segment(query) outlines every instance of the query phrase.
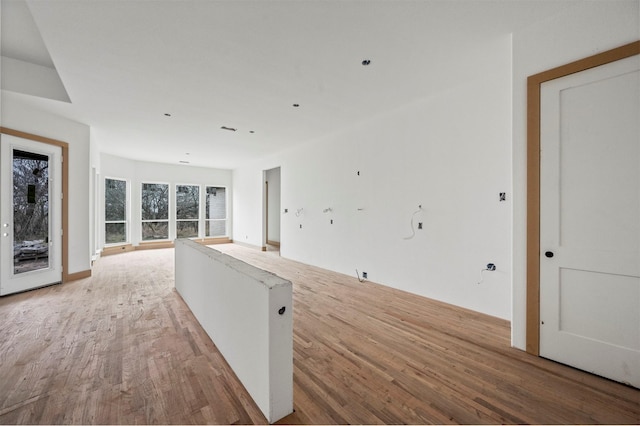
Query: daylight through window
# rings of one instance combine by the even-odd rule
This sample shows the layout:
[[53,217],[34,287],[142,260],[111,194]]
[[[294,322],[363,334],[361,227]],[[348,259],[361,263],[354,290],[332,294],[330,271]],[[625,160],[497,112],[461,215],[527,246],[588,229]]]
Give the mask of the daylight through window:
[[199,185],[176,185],[176,230],[177,238],[194,238],[198,237],[199,231],[199,189]]
[[105,178],[105,244],[115,244],[127,242],[127,182],[124,180]]
[[226,188],[220,187],[206,186],[206,205],[205,228],[206,237],[221,237],[227,235],[226,224],[227,215],[226,210]]
[[165,240],[169,239],[169,184],[146,183],[142,183],[141,194],[141,222],[142,241]]

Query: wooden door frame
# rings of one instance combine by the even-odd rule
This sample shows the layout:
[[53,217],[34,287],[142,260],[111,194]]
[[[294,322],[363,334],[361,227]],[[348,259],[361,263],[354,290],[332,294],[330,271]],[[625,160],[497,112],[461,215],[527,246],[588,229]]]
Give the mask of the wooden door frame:
[[267,178],[267,173],[272,170],[279,168],[281,167],[279,166],[272,169],[264,170],[265,184],[265,228],[265,246],[263,246],[263,249],[266,250],[266,245],[270,245],[280,247],[280,241],[273,241],[269,239],[269,182]]
[[[268,180],[265,179],[265,244],[268,244],[269,240],[269,184]],[[266,171],[265,174],[266,176]]]
[[527,83],[527,244],[526,267],[527,271],[526,286],[526,351],[539,357],[540,319],[540,121],[541,117],[540,104],[541,85],[545,82],[640,54],[640,40],[576,61],[528,77]]
[[69,236],[68,227],[69,223],[68,218],[68,190],[69,158],[68,154],[69,150],[68,143],[61,141],[4,127],[0,127],[0,133],[20,138],[60,147],[62,152],[62,185],[61,189],[62,193],[61,217],[62,225],[62,283],[87,276],[86,271],[80,274],[83,276],[70,275],[68,265],[68,246]]

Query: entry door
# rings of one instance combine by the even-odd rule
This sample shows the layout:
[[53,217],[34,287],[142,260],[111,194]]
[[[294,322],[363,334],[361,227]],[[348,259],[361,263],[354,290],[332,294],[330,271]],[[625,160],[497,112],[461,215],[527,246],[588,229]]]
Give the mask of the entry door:
[[541,89],[541,113],[540,310],[540,355],[618,381],[640,387],[640,71],[638,55],[544,83]]
[[2,134],[0,141],[0,185],[2,189],[0,203],[0,295],[6,295],[60,282],[62,273],[61,254],[61,148]]

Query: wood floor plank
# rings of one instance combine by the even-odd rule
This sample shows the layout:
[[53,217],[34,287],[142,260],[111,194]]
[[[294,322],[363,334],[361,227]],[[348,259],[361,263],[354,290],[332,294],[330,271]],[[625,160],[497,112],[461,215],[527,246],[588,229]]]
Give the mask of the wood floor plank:
[[[640,391],[509,347],[509,322],[350,277],[282,259],[277,253],[263,252],[228,243],[214,247],[294,282],[294,412],[279,424],[428,424],[540,423],[545,424],[640,424]],[[106,257],[97,262],[91,278],[0,298],[0,424],[265,424],[266,420],[173,287],[173,248],[133,252]]]
[[[318,380],[324,380],[348,399],[350,408],[357,406],[371,415],[361,417],[360,422],[375,423],[374,418],[393,423],[638,423],[640,419],[640,391],[541,358],[537,358],[510,347],[509,322],[370,283],[361,284],[355,278],[312,268],[278,258],[274,253],[259,253],[231,245],[222,247],[223,251],[291,280],[294,284],[294,364],[314,365],[324,360],[331,365],[329,374],[324,370],[307,368],[294,387],[294,392],[315,386]],[[298,404],[297,393],[294,393],[295,414],[290,423],[300,423],[308,404]],[[340,386],[335,377],[347,377]],[[393,382],[388,386],[388,377],[393,377]],[[332,422],[323,417],[320,422]]]

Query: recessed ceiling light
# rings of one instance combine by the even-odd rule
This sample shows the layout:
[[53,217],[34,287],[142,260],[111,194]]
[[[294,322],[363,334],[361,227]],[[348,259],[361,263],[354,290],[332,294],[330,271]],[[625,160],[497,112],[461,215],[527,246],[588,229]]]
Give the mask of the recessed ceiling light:
[[222,126],[221,129],[235,132],[238,129],[229,127],[226,126]]
[[294,102],[293,107],[297,107],[296,108],[300,106],[299,104],[295,103]]
[[370,65],[371,61],[368,59],[364,59],[362,62],[363,67],[364,66],[366,66]]

